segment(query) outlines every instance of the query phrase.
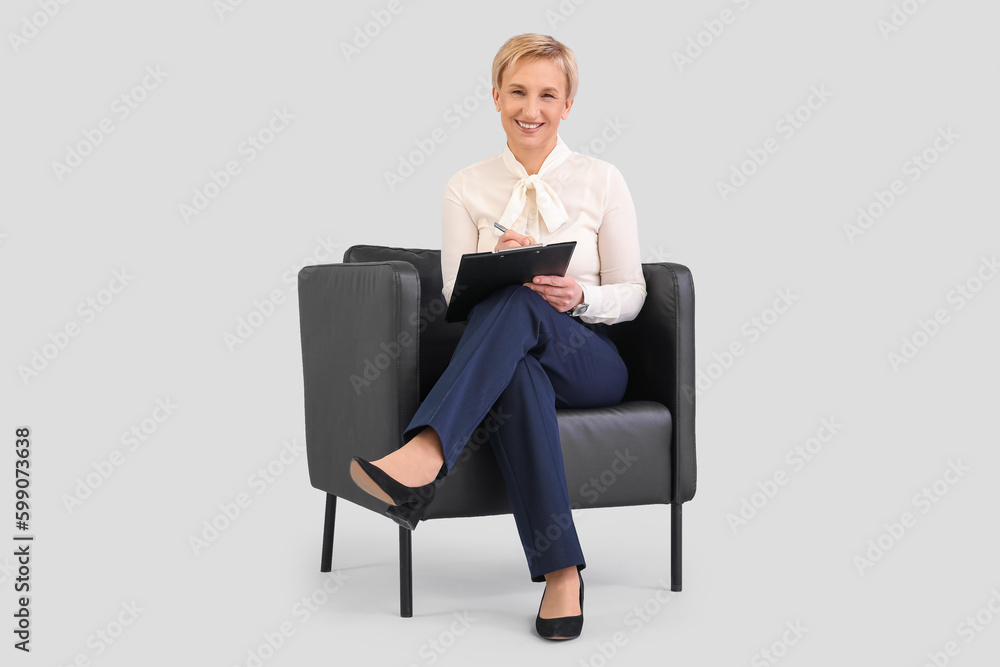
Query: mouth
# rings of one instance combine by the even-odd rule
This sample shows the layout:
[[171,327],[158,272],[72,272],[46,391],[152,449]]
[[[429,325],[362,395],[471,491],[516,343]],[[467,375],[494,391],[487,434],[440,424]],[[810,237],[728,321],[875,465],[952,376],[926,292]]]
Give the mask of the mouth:
[[516,120],[517,125],[524,131],[528,132],[532,132],[540,128],[545,123],[533,123],[535,124],[524,123]]

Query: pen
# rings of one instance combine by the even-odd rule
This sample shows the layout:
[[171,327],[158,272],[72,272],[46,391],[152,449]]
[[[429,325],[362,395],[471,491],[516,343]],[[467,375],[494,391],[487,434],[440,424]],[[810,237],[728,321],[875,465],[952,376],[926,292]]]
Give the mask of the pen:
[[[495,221],[494,226],[503,233],[507,233],[507,229],[500,224],[499,221]],[[497,251],[495,248],[493,251],[495,254]]]

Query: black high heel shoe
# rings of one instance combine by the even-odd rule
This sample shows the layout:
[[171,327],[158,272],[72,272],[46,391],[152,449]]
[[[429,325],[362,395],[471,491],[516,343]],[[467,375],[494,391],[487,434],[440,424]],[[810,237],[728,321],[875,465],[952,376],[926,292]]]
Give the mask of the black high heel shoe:
[[422,486],[412,487],[403,485],[375,465],[359,457],[353,457],[350,470],[353,481],[364,491],[388,504],[385,513],[398,524],[412,531],[420,520],[424,511],[434,498],[438,481],[447,475],[447,463],[443,464],[435,480]]
[[[541,637],[552,640],[565,640],[577,638],[581,634],[583,621],[584,583],[582,577],[582,572],[578,571],[580,583],[580,607],[582,612],[578,615],[544,619],[540,617],[541,601],[536,619],[536,630]],[[544,590],[542,599],[544,600]]]

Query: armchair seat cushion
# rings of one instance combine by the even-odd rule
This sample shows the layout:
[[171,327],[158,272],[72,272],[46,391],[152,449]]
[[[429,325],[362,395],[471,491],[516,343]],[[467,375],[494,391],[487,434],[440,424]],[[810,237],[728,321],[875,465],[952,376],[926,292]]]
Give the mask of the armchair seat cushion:
[[[662,404],[652,401],[628,401],[615,406],[581,409],[558,409],[557,414],[571,508],[608,507],[667,503],[671,501],[673,473],[670,457],[672,423],[670,411]],[[474,433],[424,515],[425,519],[511,513],[504,480],[488,443],[488,417],[482,427]]]

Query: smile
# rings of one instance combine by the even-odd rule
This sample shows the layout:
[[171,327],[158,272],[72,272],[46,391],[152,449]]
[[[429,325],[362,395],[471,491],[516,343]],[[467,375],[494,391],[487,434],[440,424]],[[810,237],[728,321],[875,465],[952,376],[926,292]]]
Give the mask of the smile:
[[516,121],[521,128],[529,130],[535,129],[541,126],[544,123],[529,124],[523,123],[519,121]]

